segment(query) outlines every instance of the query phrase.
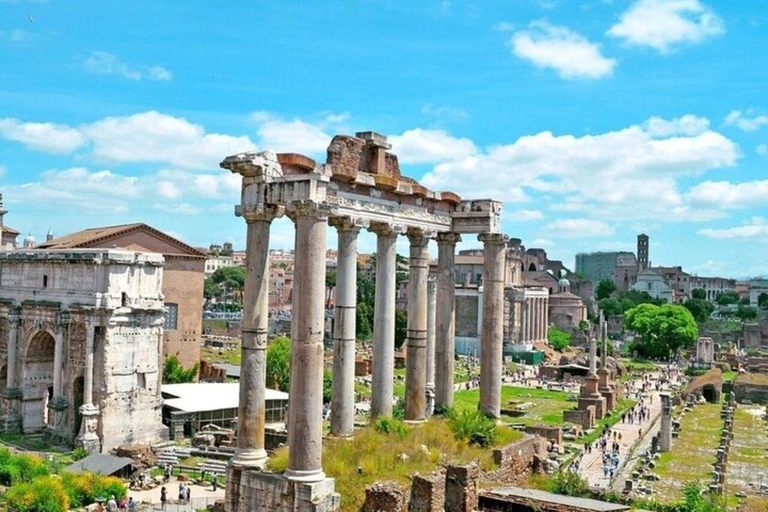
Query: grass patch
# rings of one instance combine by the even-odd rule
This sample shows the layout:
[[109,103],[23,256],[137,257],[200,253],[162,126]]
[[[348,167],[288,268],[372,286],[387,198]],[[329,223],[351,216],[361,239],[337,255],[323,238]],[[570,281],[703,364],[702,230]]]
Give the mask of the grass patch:
[[661,481],[655,483],[654,488],[659,501],[668,503],[676,501],[682,498],[682,490],[685,483],[695,480],[706,482],[711,478],[712,465],[715,459],[716,450],[723,427],[723,421],[720,417],[720,406],[716,404],[703,404],[696,406],[683,417],[681,424],[681,437],[673,439],[671,451],[661,455],[655,471],[661,477]]
[[241,365],[241,350],[238,348],[233,349],[201,347],[201,353],[200,358],[209,363],[220,363],[236,365]]
[[[520,408],[526,412],[523,416],[515,417],[502,414],[502,419],[507,422],[516,424],[531,425],[537,424],[558,425],[562,423],[562,411],[573,408],[573,402],[568,402],[569,394],[561,391],[554,391],[533,388],[509,386],[503,386],[502,391],[501,406],[503,411]],[[479,390],[464,390],[455,392],[454,399],[454,409],[458,412],[476,410],[479,399]]]
[[[425,473],[435,470],[441,463],[450,461],[465,463],[476,461],[485,470],[493,468],[492,450],[477,447],[457,438],[447,420],[440,418],[433,418],[424,424],[409,428],[406,436],[386,434],[371,427],[358,430],[352,440],[326,439],[323,448],[323,467],[327,475],[336,479],[336,491],[341,494],[341,510],[347,512],[360,510],[364,500],[366,488],[378,480],[393,481],[404,487],[409,485],[411,475],[418,472]],[[524,434],[505,427],[498,427],[494,446],[501,446],[522,438]],[[282,472],[287,468],[288,460],[287,448],[281,448],[270,458],[269,467],[272,471]]]
[[743,405],[737,408],[734,415],[734,438],[729,455],[728,466],[728,475],[726,481],[726,491],[729,496],[734,495],[738,492],[753,494],[756,489],[749,484],[759,485],[768,481],[768,462],[766,456],[768,452],[768,437],[765,433],[766,422],[763,418],[764,408],[757,406],[747,406]]
[[621,362],[630,372],[647,370],[645,371],[654,371],[657,369],[657,365],[653,362],[639,359],[622,359]]

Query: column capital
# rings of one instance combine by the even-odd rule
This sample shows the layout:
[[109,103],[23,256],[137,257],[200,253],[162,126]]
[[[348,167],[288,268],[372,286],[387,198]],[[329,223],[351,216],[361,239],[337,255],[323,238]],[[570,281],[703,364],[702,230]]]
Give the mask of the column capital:
[[439,245],[446,244],[450,244],[454,245],[461,241],[461,235],[457,233],[449,232],[442,232],[437,234],[436,240]]
[[408,228],[406,234],[410,242],[411,247],[426,247],[429,242],[429,235],[423,229],[417,228]]
[[352,232],[357,233],[364,227],[364,223],[360,220],[346,216],[344,217],[333,217],[329,218],[329,225],[336,228],[338,233],[347,232]]
[[285,215],[295,222],[298,218],[305,217],[314,217],[320,219],[327,219],[330,213],[328,208],[325,204],[311,200],[301,200],[288,203],[285,208]]
[[281,217],[284,213],[284,209],[282,206],[271,204],[260,204],[239,208],[237,211],[237,215],[243,217],[247,223],[262,221],[260,222],[270,222],[277,218]]
[[482,233],[478,235],[478,240],[486,244],[498,244],[502,245],[507,243],[508,236],[500,233]]
[[368,230],[374,233],[379,236],[384,237],[390,237],[394,238],[406,231],[402,226],[396,225],[380,222],[371,222]]

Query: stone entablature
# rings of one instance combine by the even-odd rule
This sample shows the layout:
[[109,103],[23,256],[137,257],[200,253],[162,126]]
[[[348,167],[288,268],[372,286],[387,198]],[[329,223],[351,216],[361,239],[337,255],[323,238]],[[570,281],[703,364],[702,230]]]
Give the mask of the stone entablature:
[[160,255],[110,249],[73,249],[20,251],[0,254],[0,380],[3,398],[1,428],[9,432],[44,433],[55,442],[71,444],[75,441],[90,451],[106,451],[125,443],[152,443],[163,437],[159,384],[161,376],[160,357],[164,310],[161,290],[164,260]]

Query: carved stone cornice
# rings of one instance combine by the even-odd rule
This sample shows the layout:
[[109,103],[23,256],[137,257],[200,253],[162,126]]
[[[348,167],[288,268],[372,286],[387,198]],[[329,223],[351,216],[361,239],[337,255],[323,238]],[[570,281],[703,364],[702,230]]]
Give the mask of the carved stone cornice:
[[311,200],[301,200],[287,203],[285,207],[285,215],[295,222],[302,217],[314,217],[318,219],[328,219],[330,212],[326,204]]
[[380,237],[386,237],[395,238],[399,235],[405,233],[406,229],[404,226],[393,225],[388,223],[378,222],[371,222],[368,230],[373,233]]
[[366,227],[370,224],[362,219],[353,218],[348,216],[342,217],[333,217],[329,218],[329,225],[337,229],[338,233],[347,232],[359,232],[362,228]]
[[410,243],[411,247],[422,248],[428,245],[430,236],[425,230],[417,228],[409,228],[406,233]]

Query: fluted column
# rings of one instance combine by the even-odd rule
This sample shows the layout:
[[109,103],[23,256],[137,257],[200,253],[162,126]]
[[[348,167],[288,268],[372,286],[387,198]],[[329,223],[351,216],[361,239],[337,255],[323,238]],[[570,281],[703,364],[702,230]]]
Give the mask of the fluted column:
[[428,261],[429,257],[428,248],[429,239],[422,230],[413,229],[408,232],[410,244],[408,318],[407,317],[405,419],[409,421],[422,421],[426,419],[426,375],[427,353],[427,284],[429,272]]
[[461,240],[460,235],[453,233],[441,233],[437,235],[438,255],[437,295],[436,299],[435,322],[436,326],[435,355],[435,403],[437,407],[445,409],[453,406],[454,386],[455,326],[455,251],[456,243]]
[[355,225],[349,218],[332,218],[329,223],[337,229],[338,237],[338,255],[336,281],[336,298],[333,355],[333,373],[330,427],[331,434],[340,437],[350,437],[354,431],[355,399],[355,354],[357,287],[357,239],[360,227]]
[[266,365],[266,354],[268,330],[269,256],[269,243],[271,222],[280,212],[277,206],[261,206],[246,210],[242,214],[247,224],[246,258],[245,262],[246,270],[243,306],[240,390],[238,416],[237,449],[232,462],[235,466],[248,467],[263,467],[267,458],[264,441],[265,431]]
[[19,387],[16,380],[17,370],[16,364],[17,360],[18,333],[19,321],[19,316],[14,314],[9,317],[9,325],[7,345],[8,347],[7,375],[6,389],[16,389]]
[[500,418],[503,345],[503,300],[504,284],[505,236],[501,234],[482,234],[477,237],[484,244],[483,295],[483,319],[481,341],[480,403],[479,408],[482,413],[491,418]]
[[288,435],[289,461],[285,476],[292,480],[308,482],[322,481],[325,477],[322,468],[322,449],[323,427],[322,421],[324,348],[323,341],[325,315],[326,235],[327,213],[314,203],[309,201],[288,204],[286,212],[296,224],[295,243],[295,298],[292,306],[295,337],[291,343],[291,368]]
[[86,322],[86,329],[85,352],[84,384],[83,401],[84,404],[93,404],[93,373],[95,328],[92,322]]
[[376,271],[376,279],[374,313],[374,332],[373,343],[371,417],[375,418],[379,416],[391,416],[393,407],[394,362],[396,282],[396,241],[398,233],[388,224],[372,224],[371,229],[377,236]]
[[428,416],[432,415],[434,411],[435,398],[435,358],[436,354],[435,350],[436,332],[436,307],[437,285],[435,277],[429,277],[427,287],[427,346],[426,375],[426,389],[427,411]]

